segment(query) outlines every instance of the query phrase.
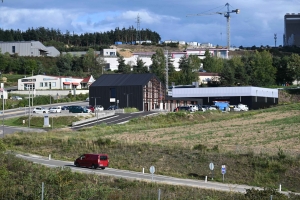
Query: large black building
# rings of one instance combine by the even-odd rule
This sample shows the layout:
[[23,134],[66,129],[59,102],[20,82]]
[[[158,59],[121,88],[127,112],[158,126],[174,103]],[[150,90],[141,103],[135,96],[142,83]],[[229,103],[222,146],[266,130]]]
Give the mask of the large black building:
[[300,13],[287,13],[284,17],[284,46],[292,46],[297,45],[295,46],[300,46]]
[[119,108],[132,107],[136,108],[141,111],[148,111],[159,108],[163,110],[165,106],[163,102],[165,101],[166,92],[165,85],[153,74],[105,74],[99,77],[89,88],[89,93],[90,105],[102,105],[106,109],[111,105],[117,105]]

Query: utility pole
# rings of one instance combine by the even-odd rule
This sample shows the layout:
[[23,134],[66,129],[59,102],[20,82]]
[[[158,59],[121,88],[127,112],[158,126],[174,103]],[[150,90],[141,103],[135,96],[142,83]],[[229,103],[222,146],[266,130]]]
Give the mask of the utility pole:
[[168,91],[168,61],[169,57],[168,54],[168,50],[166,50],[166,88]]
[[278,34],[274,34],[275,46],[276,48],[277,35]]
[[141,43],[141,39],[140,28],[140,17],[138,13],[136,24],[137,22],[136,35],[136,42],[139,41],[139,45]]

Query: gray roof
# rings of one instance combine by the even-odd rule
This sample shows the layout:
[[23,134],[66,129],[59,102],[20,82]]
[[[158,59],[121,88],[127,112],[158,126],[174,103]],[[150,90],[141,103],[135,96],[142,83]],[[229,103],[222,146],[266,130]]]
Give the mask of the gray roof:
[[104,74],[99,77],[90,87],[97,86],[135,86],[139,85],[143,86],[146,85],[153,76],[156,78],[160,81],[153,73],[147,73],[145,74]]

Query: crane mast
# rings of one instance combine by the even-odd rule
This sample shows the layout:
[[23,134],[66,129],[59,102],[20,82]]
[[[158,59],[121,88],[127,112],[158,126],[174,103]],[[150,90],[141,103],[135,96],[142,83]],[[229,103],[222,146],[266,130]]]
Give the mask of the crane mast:
[[[231,11],[229,7],[230,5],[231,4],[227,3],[224,5],[227,7],[227,11],[226,12],[222,12],[206,13],[201,13],[196,15],[196,16],[211,15],[217,14],[224,15],[225,18],[226,16],[227,22],[227,47],[229,51],[230,45],[230,14],[233,13],[239,14],[240,12],[240,10],[238,9],[232,10]],[[194,16],[192,15],[187,15],[190,16]]]

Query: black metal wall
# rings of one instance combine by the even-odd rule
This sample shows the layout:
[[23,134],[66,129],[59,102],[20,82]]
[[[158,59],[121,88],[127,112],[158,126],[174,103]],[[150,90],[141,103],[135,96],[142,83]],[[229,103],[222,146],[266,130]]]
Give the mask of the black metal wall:
[[[90,86],[89,91],[90,105],[95,105],[95,96],[97,105],[103,105],[105,110],[106,109],[111,105],[118,105],[120,109],[121,108],[130,107],[134,107],[138,109],[139,110],[143,110],[143,90],[142,86]],[[110,102],[111,94],[111,89],[115,87],[116,95],[115,102]],[[128,97],[128,104],[127,101],[127,95]],[[119,103],[116,103],[118,99]]]

